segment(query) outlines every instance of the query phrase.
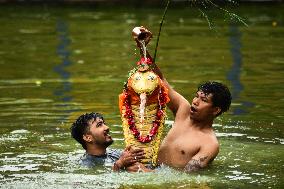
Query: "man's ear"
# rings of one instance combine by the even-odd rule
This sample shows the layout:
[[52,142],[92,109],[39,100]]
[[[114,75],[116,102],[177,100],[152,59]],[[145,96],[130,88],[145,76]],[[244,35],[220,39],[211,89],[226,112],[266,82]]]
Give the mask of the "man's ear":
[[214,107],[213,114],[215,118],[221,111],[221,108],[219,107]]
[[84,134],[83,136],[83,140],[85,140],[87,142],[92,142],[92,136],[88,134]]

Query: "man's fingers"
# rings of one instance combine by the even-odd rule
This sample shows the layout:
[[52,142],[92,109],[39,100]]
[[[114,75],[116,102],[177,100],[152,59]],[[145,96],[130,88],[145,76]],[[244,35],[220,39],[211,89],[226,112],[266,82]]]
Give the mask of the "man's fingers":
[[144,151],[139,151],[141,152],[133,153],[131,154],[134,156],[145,156],[145,155]]
[[145,158],[145,155],[140,155],[142,156],[137,156],[137,159],[141,160]]
[[133,149],[129,152],[131,152],[131,156],[133,156],[135,160],[139,161],[144,158],[145,158],[145,153],[143,149],[135,148],[137,149]]
[[138,161],[134,159],[131,159],[125,162],[125,166],[128,166],[138,162]]
[[138,151],[134,153],[130,153],[133,155],[141,155],[145,154],[144,150],[140,151]]
[[137,159],[141,159],[145,158],[145,154],[143,153],[137,153],[139,154],[135,154],[134,157]]
[[134,164],[126,168],[128,172],[137,172],[139,169],[139,167],[137,163],[134,163]]
[[132,148],[130,151],[132,154],[142,152],[144,152],[144,150],[140,148]]
[[133,163],[137,162],[140,158],[141,157],[135,156],[130,156],[128,157],[127,157],[123,160],[127,163]]

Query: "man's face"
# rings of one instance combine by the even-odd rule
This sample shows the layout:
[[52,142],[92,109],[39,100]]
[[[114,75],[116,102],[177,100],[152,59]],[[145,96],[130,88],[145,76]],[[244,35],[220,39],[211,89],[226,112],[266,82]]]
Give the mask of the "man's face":
[[198,91],[192,101],[192,104],[190,110],[190,118],[194,120],[199,121],[213,120],[216,115],[220,110],[220,108],[218,107],[214,107],[213,104],[212,99],[213,95],[211,93],[209,94],[205,94],[204,92],[200,91]]
[[109,132],[109,128],[105,123],[103,119],[97,117],[96,119],[91,119],[88,123],[90,128],[88,133],[85,135],[88,135],[90,140],[87,140],[87,142],[90,142],[94,144],[99,145],[106,147],[107,147],[113,143],[112,137],[110,136]]

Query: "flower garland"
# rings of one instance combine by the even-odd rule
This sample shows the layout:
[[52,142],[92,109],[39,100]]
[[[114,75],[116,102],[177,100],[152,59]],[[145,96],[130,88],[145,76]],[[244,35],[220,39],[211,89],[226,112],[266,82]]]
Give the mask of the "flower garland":
[[144,64],[148,65],[151,65],[153,63],[151,58],[147,57],[147,58],[142,57],[140,60],[140,61],[137,62],[138,67],[140,65],[144,65],[142,64],[146,65]]
[[143,137],[140,132],[137,128],[135,124],[134,114],[132,111],[130,96],[127,91],[127,89],[124,90],[124,97],[123,105],[125,106],[126,110],[124,116],[127,120],[128,122],[129,128],[132,133],[137,140],[142,143],[147,143],[152,141],[154,137],[157,133],[160,126],[162,119],[163,114],[164,116],[164,108],[166,104],[167,99],[166,96],[167,95],[163,88],[164,87],[161,87],[158,95],[158,99],[159,103],[158,102],[159,107],[158,111],[157,109],[156,117],[152,124],[153,124],[149,134]]

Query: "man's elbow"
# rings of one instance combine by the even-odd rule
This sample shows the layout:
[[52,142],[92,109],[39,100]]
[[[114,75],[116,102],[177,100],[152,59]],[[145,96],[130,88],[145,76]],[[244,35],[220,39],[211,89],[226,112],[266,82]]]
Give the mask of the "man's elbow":
[[195,159],[191,159],[184,168],[184,171],[187,172],[195,172],[207,167],[208,165],[208,161],[205,160],[209,157],[206,156],[206,157],[201,158],[197,160]]
[[186,165],[184,169],[185,172],[189,173],[193,172],[197,172],[201,170],[202,170],[202,169],[207,167],[207,165],[190,165],[192,166]]

